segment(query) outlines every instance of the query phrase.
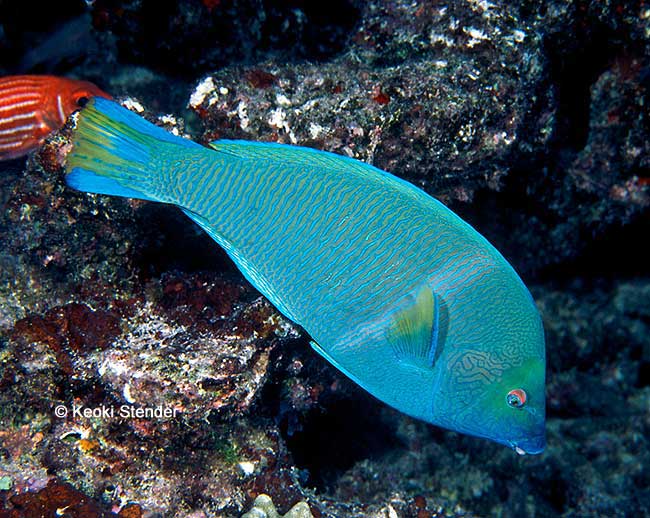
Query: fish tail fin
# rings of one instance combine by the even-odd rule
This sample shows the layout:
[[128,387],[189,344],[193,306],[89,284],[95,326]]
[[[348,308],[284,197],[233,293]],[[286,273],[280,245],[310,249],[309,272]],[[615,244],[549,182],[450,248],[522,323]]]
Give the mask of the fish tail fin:
[[173,148],[186,147],[203,148],[194,142],[174,136],[114,102],[103,98],[93,98],[80,113],[73,136],[73,148],[67,158],[66,173],[66,183],[71,187],[81,191],[158,201],[173,202],[167,195],[163,175],[168,172],[172,162],[164,157],[175,156]]

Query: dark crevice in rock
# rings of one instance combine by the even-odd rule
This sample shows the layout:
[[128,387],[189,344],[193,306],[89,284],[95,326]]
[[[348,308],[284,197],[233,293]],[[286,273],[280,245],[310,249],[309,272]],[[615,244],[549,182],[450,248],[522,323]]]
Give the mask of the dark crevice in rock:
[[288,435],[286,423],[281,427],[289,449],[298,467],[308,472],[307,485],[313,487],[320,492],[331,492],[335,490],[340,476],[357,462],[367,459],[375,459],[397,447],[398,440],[395,434],[394,423],[387,423],[382,419],[381,406],[366,394],[359,393],[357,398],[332,401],[326,409],[313,409],[305,417],[301,428]]
[[177,80],[193,81],[202,73],[233,63],[255,63],[271,59],[281,61],[326,60],[345,51],[361,15],[361,4],[353,0],[334,0],[324,3],[301,0],[227,0],[219,2],[196,2],[190,5],[172,0],[151,0],[137,1],[97,0],[90,8],[83,8],[83,2],[72,3],[67,7],[56,4],[39,6],[39,16],[35,19],[27,3],[5,2],[0,6],[0,24],[6,34],[0,33],[0,45],[10,51],[0,65],[0,69],[10,73],[65,73],[82,64],[114,62],[116,49],[119,63],[141,65]]
[[2,58],[0,64],[0,71],[4,68],[12,69],[19,66],[24,54],[37,47],[62,25],[82,15],[85,7],[83,2],[41,2],[36,7],[37,15],[35,15],[34,5],[29,3],[14,1],[0,2],[0,49],[2,53]]
[[579,151],[586,145],[589,133],[590,109],[591,98],[590,89],[601,73],[605,71],[613,56],[615,49],[611,44],[610,35],[603,27],[582,40],[582,44],[574,44],[572,51],[567,52],[563,38],[554,39],[555,35],[548,36],[547,49],[550,60],[551,81],[556,85],[558,106],[555,138],[558,146],[568,148],[574,151]]
[[171,0],[146,0],[142,3],[129,3],[120,9],[112,2],[98,2],[94,10],[96,17],[101,14],[100,28],[108,29],[116,36],[120,56],[123,61],[142,64],[170,75],[195,79],[200,73],[231,63],[257,62],[272,58],[283,60],[320,60],[329,58],[343,51],[360,15],[359,9],[350,0],[334,0],[325,4],[300,0],[285,1],[269,0],[223,1],[212,7],[199,3],[192,9]]
[[646,213],[638,217],[633,221],[624,225],[615,225],[602,232],[592,235],[575,235],[576,240],[584,239],[586,243],[581,253],[574,258],[559,264],[550,266],[541,270],[539,276],[541,282],[553,281],[555,282],[570,281],[579,277],[599,279],[612,279],[631,278],[647,276],[650,262],[650,250],[646,247],[639,246],[639,236],[647,235],[647,230],[650,226],[650,215]]
[[189,273],[201,271],[220,271],[235,274],[236,268],[223,249],[216,244],[206,233],[188,219],[181,211],[174,207],[155,204],[148,204],[136,212],[138,228],[147,229],[143,234],[134,263],[145,279],[159,276],[164,272],[172,270]]
[[650,386],[650,360],[645,360],[640,363],[638,369],[637,387],[640,388]]

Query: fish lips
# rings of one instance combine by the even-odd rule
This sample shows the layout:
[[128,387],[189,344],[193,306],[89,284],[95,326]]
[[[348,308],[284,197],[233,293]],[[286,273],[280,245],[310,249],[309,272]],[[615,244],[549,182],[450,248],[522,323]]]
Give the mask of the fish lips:
[[543,433],[531,437],[527,437],[514,441],[510,441],[509,445],[520,455],[531,454],[539,454],[543,452],[546,446],[546,438],[545,433]]

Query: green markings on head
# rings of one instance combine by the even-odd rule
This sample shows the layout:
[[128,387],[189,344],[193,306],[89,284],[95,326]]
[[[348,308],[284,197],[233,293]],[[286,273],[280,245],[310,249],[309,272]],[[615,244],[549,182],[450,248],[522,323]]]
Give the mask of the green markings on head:
[[451,370],[447,374],[453,373],[448,379],[443,392],[433,405],[437,420],[443,417],[447,426],[462,432],[488,438],[527,453],[538,453],[543,450],[544,440],[545,398],[544,390],[545,374],[544,357],[531,356],[517,359],[520,363],[514,364],[497,354],[474,351],[465,351],[456,355]]
[[504,367],[501,378],[485,386],[486,398],[490,405],[508,412],[516,411],[545,402],[539,400],[539,396],[544,394],[545,368],[543,361],[529,358],[516,367]]
[[490,410],[494,418],[494,425],[501,429],[501,433],[506,437],[512,434],[523,436],[536,435],[543,424],[545,413],[545,366],[542,360],[530,358],[518,366],[505,369],[501,379],[487,388],[485,396],[481,398],[483,402]]

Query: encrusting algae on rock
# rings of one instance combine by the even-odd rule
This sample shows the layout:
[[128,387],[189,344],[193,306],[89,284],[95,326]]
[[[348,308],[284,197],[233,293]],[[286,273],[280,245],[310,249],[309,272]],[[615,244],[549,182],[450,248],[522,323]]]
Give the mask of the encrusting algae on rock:
[[[252,407],[274,366],[268,360],[274,349],[291,348],[290,341],[297,339],[297,332],[260,296],[217,275],[209,281],[197,275],[184,278],[189,287],[174,277],[163,276],[160,293],[149,293],[150,302],[128,301],[128,310],[114,312],[121,329],[106,348],[92,348],[93,333],[87,333],[69,306],[57,308],[40,317],[30,315],[17,324],[4,350],[0,349],[0,384],[12,383],[12,391],[0,391],[0,476],[10,476],[13,491],[32,495],[54,478],[46,471],[55,465],[58,481],[74,481],[75,487],[94,496],[101,493],[103,485],[93,485],[109,476],[115,488],[110,499],[123,503],[136,501],[149,512],[164,513],[183,508],[183,494],[171,488],[185,487],[203,500],[205,508],[215,514],[238,515],[258,482],[282,487],[274,492],[293,502],[302,497],[287,468],[284,451],[276,426]],[[160,409],[172,411],[172,416],[139,417],[135,412]],[[161,457],[168,465],[185,465],[184,470],[159,473]],[[85,312],[88,326],[99,328],[96,314]],[[85,416],[88,410],[107,409],[103,417]],[[134,410],[124,418],[123,407]],[[191,303],[202,301],[199,310]],[[165,453],[142,455],[142,451]],[[240,415],[249,413],[251,421]],[[4,508],[0,499],[0,516]]]

